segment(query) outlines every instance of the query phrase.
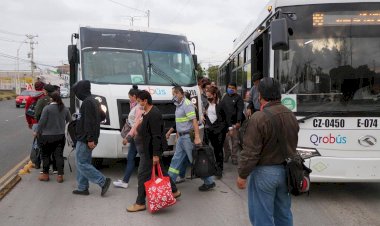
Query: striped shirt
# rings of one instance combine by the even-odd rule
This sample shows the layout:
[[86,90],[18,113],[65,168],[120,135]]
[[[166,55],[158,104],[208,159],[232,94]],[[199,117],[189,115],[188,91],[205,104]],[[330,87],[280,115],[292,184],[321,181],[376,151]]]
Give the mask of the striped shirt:
[[176,129],[178,133],[188,132],[192,130],[193,129],[192,120],[196,119],[196,115],[194,106],[193,106],[192,102],[184,97],[180,103],[175,103],[176,107],[175,115],[176,125]]

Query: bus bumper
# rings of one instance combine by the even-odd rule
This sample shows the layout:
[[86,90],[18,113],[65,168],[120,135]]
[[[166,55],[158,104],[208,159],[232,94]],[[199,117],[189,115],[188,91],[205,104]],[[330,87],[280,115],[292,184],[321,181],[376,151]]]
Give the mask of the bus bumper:
[[104,130],[100,129],[100,135],[97,147],[93,150],[92,157],[97,158],[124,158],[127,156],[128,150],[128,146],[124,146],[122,143],[122,138],[120,134],[120,131],[116,130]]
[[380,158],[345,158],[323,157],[313,157],[313,158],[305,160],[305,164],[309,166],[313,171],[310,176],[312,182],[380,182]]

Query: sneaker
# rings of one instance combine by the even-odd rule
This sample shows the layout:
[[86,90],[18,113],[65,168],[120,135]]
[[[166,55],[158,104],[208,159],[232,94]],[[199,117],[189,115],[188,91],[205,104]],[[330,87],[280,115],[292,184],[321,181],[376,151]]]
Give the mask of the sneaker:
[[119,180],[118,181],[114,181],[113,184],[115,187],[126,188],[124,189],[128,188],[128,183],[123,182],[125,181]]
[[54,170],[53,173],[54,174],[58,174],[58,171]]
[[49,174],[47,174],[43,173],[39,175],[38,179],[41,181],[49,181]]
[[181,193],[178,189],[176,192],[172,193],[174,198],[179,198],[181,195]]
[[110,178],[106,178],[105,183],[102,187],[101,192],[101,196],[104,196],[107,191],[108,191],[111,181],[111,179]]
[[217,184],[213,183],[208,185],[207,184],[203,184],[203,185],[199,187],[199,191],[209,191],[209,190],[214,188],[216,185]]
[[56,181],[59,183],[62,183],[63,181],[63,175],[57,175]]
[[80,190],[73,190],[72,193],[76,195],[89,195],[89,190],[87,189],[82,191]]
[[181,177],[177,177],[175,183],[178,184],[182,183],[186,181],[186,179]]

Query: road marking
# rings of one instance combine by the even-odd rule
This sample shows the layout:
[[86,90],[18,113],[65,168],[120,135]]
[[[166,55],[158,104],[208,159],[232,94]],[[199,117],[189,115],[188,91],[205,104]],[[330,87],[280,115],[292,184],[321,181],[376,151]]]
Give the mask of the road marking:
[[4,183],[12,174],[18,171],[18,169],[22,168],[23,164],[24,166],[25,164],[30,158],[30,156],[28,156],[24,159],[9,171],[0,179],[0,185]]
[[17,118],[24,117],[24,115],[19,115],[21,116],[17,116],[19,117]]

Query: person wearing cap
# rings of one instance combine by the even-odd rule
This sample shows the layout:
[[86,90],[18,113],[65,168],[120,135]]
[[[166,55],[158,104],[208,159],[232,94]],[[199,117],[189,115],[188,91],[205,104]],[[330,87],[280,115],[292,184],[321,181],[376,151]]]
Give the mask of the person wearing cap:
[[[35,91],[37,91],[36,94],[27,99],[25,106],[25,112],[27,112],[27,111],[32,104],[38,101],[38,99],[42,98],[43,96],[43,90],[44,84],[41,82],[36,82],[34,85]],[[32,129],[33,125],[35,125],[38,123],[35,117],[29,116],[31,115],[26,114],[26,119],[29,129]]]
[[[230,82],[227,88],[227,92],[222,98],[220,105],[225,110],[226,114],[226,121],[230,132],[227,133],[224,145],[224,162],[228,162],[229,157],[231,156],[232,164],[237,166],[237,160],[238,156],[237,154],[240,149],[239,142],[238,131],[244,119],[244,113],[243,115],[244,107],[244,102],[241,96],[237,92],[237,86],[235,82]],[[230,140],[232,144],[232,149],[230,146]]]
[[259,94],[258,90],[258,86],[260,79],[262,79],[263,75],[259,72],[255,73],[252,75],[253,85],[250,91],[250,95],[249,99],[246,113],[247,115],[247,117],[249,117],[255,112],[260,110],[260,103],[258,99]]
[[43,96],[40,97],[37,102],[35,108],[35,117],[37,121],[38,122],[41,116],[43,108],[48,105],[51,101],[50,94],[57,90],[56,89],[53,85],[49,84],[45,84],[42,91],[43,92]]
[[[287,155],[295,155],[298,139],[299,126],[295,115],[287,108],[281,104],[281,98],[280,83],[275,79],[266,77],[261,79],[258,86],[260,106],[260,111],[256,112],[249,120],[244,136],[243,143],[243,149],[240,154],[238,165],[238,172],[237,187],[245,190],[248,176],[248,203],[249,217],[252,225],[293,225],[293,221],[291,209],[291,197],[288,192],[285,168],[285,154],[278,144],[278,136],[285,136]],[[272,125],[274,119],[277,121],[280,128],[274,129]]]

